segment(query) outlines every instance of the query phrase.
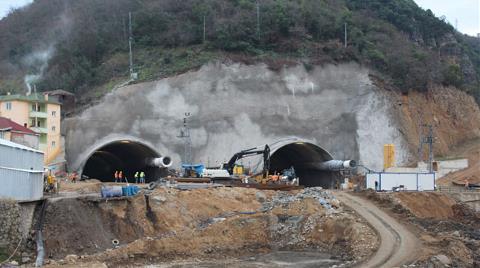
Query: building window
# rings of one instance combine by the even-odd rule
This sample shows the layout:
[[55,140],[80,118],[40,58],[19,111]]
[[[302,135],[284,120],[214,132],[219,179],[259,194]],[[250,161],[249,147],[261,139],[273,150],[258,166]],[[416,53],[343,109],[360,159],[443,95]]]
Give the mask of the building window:
[[37,121],[37,127],[41,127],[41,122],[39,121]]
[[41,110],[41,108],[39,104],[35,103],[36,104],[32,104],[32,111],[36,112],[40,112]]
[[55,132],[56,131],[56,127],[54,126],[52,126],[51,130],[52,128],[52,132]]
[[52,116],[55,117],[56,117],[56,111],[52,111]]
[[56,142],[54,141],[52,141],[51,145],[52,143],[52,147],[55,147],[56,146]]
[[35,127],[35,119],[32,119],[31,126],[30,124],[31,127]]
[[12,110],[12,103],[10,102],[6,102],[6,110]]

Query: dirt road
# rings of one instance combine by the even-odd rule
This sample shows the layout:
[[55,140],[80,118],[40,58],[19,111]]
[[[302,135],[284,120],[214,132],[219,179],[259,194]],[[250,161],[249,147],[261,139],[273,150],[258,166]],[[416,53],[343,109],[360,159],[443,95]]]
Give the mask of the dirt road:
[[395,267],[403,264],[407,264],[415,259],[418,251],[421,247],[421,243],[414,234],[410,232],[407,228],[381,210],[369,201],[344,192],[335,192],[334,195],[347,206],[353,209],[360,215],[365,218],[378,233],[380,237],[381,241],[378,251],[369,259],[363,263],[360,267]]

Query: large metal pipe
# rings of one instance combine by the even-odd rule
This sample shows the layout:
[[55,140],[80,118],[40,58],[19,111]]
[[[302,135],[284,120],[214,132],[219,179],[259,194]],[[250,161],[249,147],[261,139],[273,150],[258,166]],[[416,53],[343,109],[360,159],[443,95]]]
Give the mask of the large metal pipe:
[[170,167],[172,164],[172,159],[169,157],[168,156],[164,156],[164,157],[155,158],[151,158],[147,159],[147,165],[157,167]]
[[356,161],[354,160],[328,160],[330,161],[320,162],[312,162],[299,164],[298,167],[299,168],[313,169],[325,171],[336,171],[354,168],[356,167]]
[[322,163],[317,163],[316,168],[320,170],[331,171],[336,171],[346,169],[348,169],[356,167],[356,161],[354,160],[328,160],[330,161],[320,162]]

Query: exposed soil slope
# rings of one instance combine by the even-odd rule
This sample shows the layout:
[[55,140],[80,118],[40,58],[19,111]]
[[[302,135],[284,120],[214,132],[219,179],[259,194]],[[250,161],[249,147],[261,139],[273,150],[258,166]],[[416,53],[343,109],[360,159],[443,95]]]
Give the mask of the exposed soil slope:
[[477,139],[470,140],[460,145],[453,151],[451,155],[455,157],[463,157],[468,158],[469,162],[469,167],[463,170],[451,173],[441,179],[437,180],[437,185],[446,185],[444,186],[452,185],[452,183],[459,185],[464,185],[466,180],[468,180],[470,184],[476,184],[480,185],[480,138],[475,138]]
[[[407,95],[395,95],[396,109],[401,125],[401,131],[404,135],[409,143],[411,152],[418,152],[419,139],[422,129],[421,125],[426,124],[433,124],[435,137],[434,150],[435,156],[443,157],[450,156],[455,153],[457,146],[468,141],[480,138],[480,109],[473,97],[461,91],[451,88],[438,87],[426,93],[411,92]],[[414,155],[413,162],[418,161],[418,156]]]
[[[478,267],[480,264],[480,215],[467,206],[457,202],[447,194],[430,192],[420,193],[413,193],[409,192],[401,193],[376,193],[372,191],[368,191],[362,194],[373,201],[385,211],[399,220],[410,226],[421,240],[424,246],[419,251],[419,257],[415,263],[420,267]],[[447,260],[450,264],[446,266],[439,261],[439,259]]]
[[[353,262],[366,258],[377,247],[377,239],[373,230],[360,218],[351,212],[343,210],[339,202],[323,190],[308,189],[290,192],[259,191],[254,189],[223,188],[201,189],[186,191],[161,188],[145,195],[141,194],[134,197],[106,200],[93,197],[57,199],[48,206],[45,227],[45,233],[47,255],[52,259],[65,258],[68,254],[85,255],[79,262],[99,261],[114,265],[157,263],[179,259],[199,258],[204,259],[222,259],[226,256],[232,257],[270,252],[274,250],[303,250],[308,249],[332,254],[345,261]],[[113,239],[118,239],[120,243],[119,248],[111,244]]]
[[446,195],[441,193],[421,192],[406,192],[402,193],[394,193],[393,195],[403,207],[407,208],[412,214],[419,218],[447,219],[454,216],[454,211],[452,207],[457,203],[454,199]]

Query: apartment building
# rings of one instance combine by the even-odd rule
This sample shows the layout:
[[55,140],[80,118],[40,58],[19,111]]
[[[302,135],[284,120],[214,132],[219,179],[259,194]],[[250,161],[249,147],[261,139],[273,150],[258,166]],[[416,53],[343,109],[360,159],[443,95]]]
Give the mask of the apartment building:
[[35,132],[39,134],[39,150],[44,152],[44,164],[48,165],[56,158],[61,151],[61,134],[60,130],[61,118],[61,104],[55,99],[50,99],[48,94],[35,93],[30,95],[8,94],[0,97],[0,116],[7,118],[21,125],[26,126]]

